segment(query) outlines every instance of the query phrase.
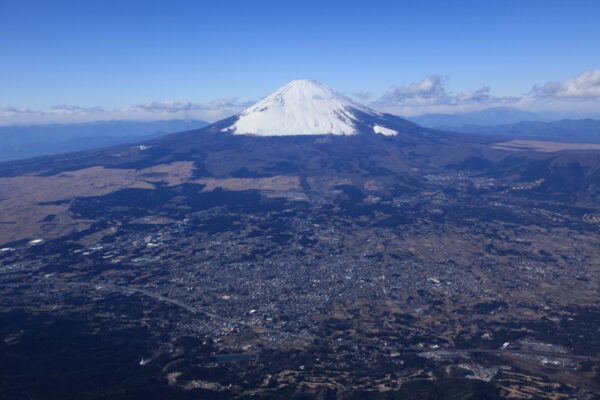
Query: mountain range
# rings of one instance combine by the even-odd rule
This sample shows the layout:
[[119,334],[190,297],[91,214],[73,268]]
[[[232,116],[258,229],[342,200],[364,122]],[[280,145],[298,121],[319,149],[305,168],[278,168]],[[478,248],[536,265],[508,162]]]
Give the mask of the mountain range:
[[492,135],[500,137],[515,138],[521,138],[541,140],[553,140],[567,142],[575,142],[600,143],[600,120],[590,119],[582,119],[578,120],[568,119],[547,122],[535,121],[524,121],[512,124],[506,124],[494,126],[478,125],[464,125],[456,127],[447,127],[446,129],[452,131],[477,134]]
[[[497,107],[468,113],[446,114],[428,114],[405,118],[380,112],[356,102],[315,81],[309,80],[295,80],[280,88],[237,115],[216,123],[222,132],[260,136],[313,135],[317,134],[350,135],[361,133],[372,133],[388,136],[412,132],[431,133],[433,128],[439,132],[458,132],[499,137],[544,140],[570,141],[596,143],[600,142],[600,121],[591,119],[566,119],[555,121],[552,114],[531,112],[509,107]],[[27,125],[0,126],[0,161],[5,161],[105,147],[148,140],[166,134],[197,129],[210,125],[206,121],[174,119],[154,121],[134,121],[122,120],[67,124]]]
[[472,125],[491,126],[495,125],[517,123],[523,121],[546,121],[554,119],[552,115],[543,113],[536,113],[515,108],[509,107],[494,107],[486,109],[472,112],[447,114],[439,113],[425,114],[417,116],[409,117],[407,119],[420,125],[427,127],[442,129],[460,127],[466,125]]

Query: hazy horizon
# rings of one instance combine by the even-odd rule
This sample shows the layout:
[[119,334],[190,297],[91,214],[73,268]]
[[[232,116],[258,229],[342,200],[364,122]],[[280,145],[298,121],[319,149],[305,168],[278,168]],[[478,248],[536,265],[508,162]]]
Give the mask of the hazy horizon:
[[0,5],[0,34],[11,39],[0,43],[3,62],[0,66],[0,125],[31,123],[65,123],[115,119],[156,120],[176,118],[200,119],[212,122],[234,114],[293,79],[314,79],[377,110],[408,117],[431,113],[464,113],[498,106],[577,117],[600,116],[600,55],[592,50],[600,38],[600,27],[595,21],[600,5],[589,0],[566,3],[545,1],[485,3],[464,0],[450,4],[426,2],[417,5],[386,1],[372,7],[361,1],[346,2],[343,7],[311,1],[299,5],[268,1],[251,4],[225,2],[203,3],[148,4],[135,1],[124,4],[111,1],[95,3],[25,1]]

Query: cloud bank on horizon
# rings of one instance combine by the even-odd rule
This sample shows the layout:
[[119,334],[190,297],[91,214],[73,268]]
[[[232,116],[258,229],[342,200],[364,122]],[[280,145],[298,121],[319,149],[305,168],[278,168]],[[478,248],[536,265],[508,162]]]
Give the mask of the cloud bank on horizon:
[[[585,71],[578,75],[565,80],[534,85],[530,92],[515,96],[493,96],[491,86],[483,86],[474,90],[455,93],[447,90],[448,77],[443,75],[427,75],[420,81],[404,85],[394,85],[376,99],[371,92],[356,93],[351,96],[377,110],[403,116],[412,116],[430,113],[458,113],[476,111],[493,107],[510,107],[530,111],[546,111],[575,116],[600,116],[600,68]],[[186,101],[158,101],[122,108],[82,107],[74,105],[57,105],[45,110],[39,110],[9,106],[0,106],[0,125],[63,123],[75,123],[112,120],[137,120],[144,121],[174,119],[199,119],[211,122],[236,114],[255,101],[241,101],[236,98],[219,98],[203,104]]]
[[378,99],[372,103],[377,109],[392,113],[411,116],[427,113],[456,113],[474,111],[492,107],[507,106],[529,111],[551,111],[581,116],[583,114],[600,115],[600,69],[593,69],[559,82],[549,82],[539,85],[534,85],[528,93],[514,96],[493,96],[490,86],[484,86],[474,90],[457,93],[447,92],[446,85],[450,78],[440,75],[429,75],[419,82],[413,83],[407,86],[392,86]]
[[29,108],[22,108],[7,106],[0,106],[0,125],[37,124],[60,124],[115,120],[151,121],[156,120],[183,119],[196,119],[208,121],[215,121],[234,114],[248,106],[253,102],[242,102],[235,98],[220,98],[206,103],[200,104],[187,101],[158,101],[121,108],[87,107],[72,105],[56,105],[46,110],[37,110]]

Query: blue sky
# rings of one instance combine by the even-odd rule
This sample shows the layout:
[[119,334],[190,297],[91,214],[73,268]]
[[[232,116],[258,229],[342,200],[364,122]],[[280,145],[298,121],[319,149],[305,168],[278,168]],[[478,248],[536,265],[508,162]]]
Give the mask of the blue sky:
[[[223,108],[225,113],[261,97],[292,79],[316,79],[343,93],[403,114],[438,111],[451,112],[498,104],[514,105],[523,108],[551,108],[597,110],[596,76],[593,72],[583,84],[586,95],[580,103],[564,96],[531,95],[533,86],[564,84],[584,73],[600,69],[600,1],[419,1],[300,1],[59,1],[0,0],[0,106],[7,110],[24,110],[41,115],[53,109],[56,116],[68,108],[77,112],[127,109],[137,105],[160,104],[187,104],[188,109]],[[433,83],[441,87],[419,100],[418,85]],[[464,105],[462,94],[485,93],[487,101],[480,104],[469,96],[469,105]],[[543,96],[545,101],[532,101]]]

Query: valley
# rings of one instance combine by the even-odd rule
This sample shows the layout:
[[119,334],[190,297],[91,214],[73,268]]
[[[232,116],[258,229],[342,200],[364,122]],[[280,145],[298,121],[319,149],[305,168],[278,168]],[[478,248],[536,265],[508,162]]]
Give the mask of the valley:
[[[69,396],[44,380],[36,367],[10,359],[13,349],[52,334],[38,326],[40,318],[63,318],[81,324],[82,335],[93,342],[109,335],[122,335],[130,349],[117,366],[155,386],[175,397],[201,393],[205,396],[238,398],[344,394],[376,399],[397,393],[415,399],[441,393],[479,393],[486,398],[513,397],[568,398],[583,393],[591,399],[598,390],[599,345],[594,321],[600,318],[597,256],[600,227],[590,215],[600,215],[597,205],[583,196],[568,205],[559,194],[540,199],[538,193],[550,179],[519,183],[478,170],[427,168],[428,174],[415,171],[402,174],[364,172],[364,160],[350,173],[333,172],[316,175],[294,175],[305,168],[302,160],[270,170],[263,164],[244,170],[244,177],[198,177],[197,162],[179,161],[133,170],[108,168],[106,183],[88,190],[83,184],[68,184],[77,191],[47,197],[74,222],[70,234],[54,227],[54,217],[41,222],[42,242],[30,242],[35,236],[5,244],[1,254],[2,318],[25,318],[33,327],[22,332],[4,328],[4,364],[20,374],[23,386],[37,381],[38,390],[59,390],[55,396]],[[86,375],[102,354],[93,351],[73,356],[66,345],[57,349],[57,357],[81,358],[77,363]],[[55,174],[61,188],[64,180],[85,178],[85,170]],[[119,382],[100,390],[106,395],[120,386]],[[203,169],[216,172],[208,158]],[[229,353],[232,361],[217,361]],[[347,172],[357,159],[348,159]]]

